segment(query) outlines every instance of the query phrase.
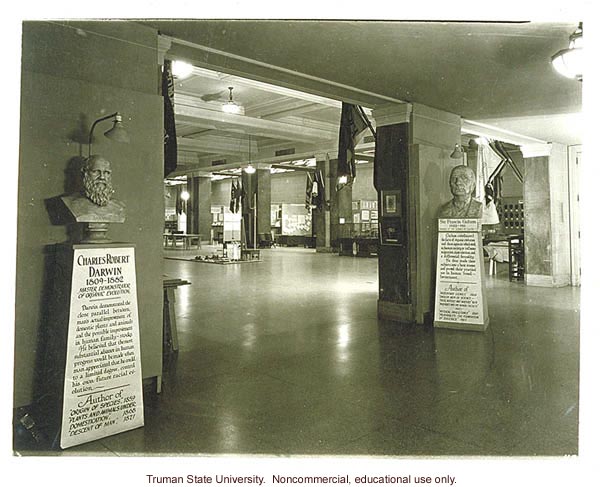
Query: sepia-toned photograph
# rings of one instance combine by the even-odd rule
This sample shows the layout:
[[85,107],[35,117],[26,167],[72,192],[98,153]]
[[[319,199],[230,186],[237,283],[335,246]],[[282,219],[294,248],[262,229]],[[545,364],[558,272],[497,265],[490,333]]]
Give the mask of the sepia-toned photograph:
[[[576,459],[580,455],[581,175],[583,160],[583,18],[547,21],[503,19],[500,11],[494,20],[310,19],[53,18],[21,20],[19,135],[12,417],[13,457],[101,457],[212,456],[351,459]],[[220,477],[215,483],[362,483],[342,471],[317,481],[309,471],[290,477]],[[416,477],[416,470],[391,479],[365,476],[364,483],[455,483],[455,476]],[[142,483],[191,483],[157,476],[138,479]]]

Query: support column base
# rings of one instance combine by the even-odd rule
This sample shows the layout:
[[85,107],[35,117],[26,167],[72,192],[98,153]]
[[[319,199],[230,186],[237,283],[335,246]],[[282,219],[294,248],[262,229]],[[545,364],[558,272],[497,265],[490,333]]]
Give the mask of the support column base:
[[475,331],[485,331],[489,324],[489,318],[487,318],[485,322],[477,324],[459,323],[454,322],[434,321],[434,328],[444,328],[456,330]]
[[400,304],[382,300],[378,300],[378,318],[393,321],[414,323],[415,321],[413,313],[413,308],[411,304]]
[[547,275],[543,275],[525,274],[525,281],[526,285],[530,286],[547,287],[562,287],[567,286],[571,283],[568,275],[551,276]]
[[337,253],[337,249],[336,249],[329,247],[316,247],[316,252],[321,253]]

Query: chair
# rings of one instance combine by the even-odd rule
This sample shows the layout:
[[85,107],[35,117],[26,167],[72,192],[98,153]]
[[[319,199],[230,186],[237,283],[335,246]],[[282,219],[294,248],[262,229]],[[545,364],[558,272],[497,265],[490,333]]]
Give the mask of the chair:
[[524,279],[525,258],[524,239],[523,235],[513,235],[508,238],[509,246],[509,282],[514,280],[519,281]]
[[274,247],[275,243],[271,234],[269,233],[263,233],[258,235],[258,244],[259,248],[269,248]]

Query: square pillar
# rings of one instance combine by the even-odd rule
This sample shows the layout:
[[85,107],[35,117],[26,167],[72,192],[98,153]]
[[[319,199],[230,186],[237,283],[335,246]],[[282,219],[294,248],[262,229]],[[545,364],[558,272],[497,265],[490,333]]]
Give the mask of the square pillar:
[[271,228],[270,212],[271,210],[271,179],[270,169],[258,168],[254,173],[249,174],[242,170],[242,186],[244,190],[244,196],[242,199],[242,215],[247,248],[258,248],[258,243],[261,234],[270,234]]
[[348,229],[352,228],[352,185],[346,185],[337,191],[338,169],[338,161],[337,158],[329,161],[329,178],[326,180],[329,182],[330,206],[330,244],[333,249],[339,248],[339,239],[351,236]]
[[[449,157],[456,143],[460,142],[461,121],[459,116],[417,104],[396,104],[375,108],[373,113],[377,124],[377,133],[374,183],[378,193],[378,205],[380,228],[378,317],[392,321],[413,322],[420,324],[431,323],[433,315],[435,282],[436,218],[440,205],[451,198],[448,181],[451,169],[458,164]],[[397,209],[390,212],[393,201]]]
[[200,234],[203,240],[210,240],[212,220],[211,207],[211,194],[212,194],[210,177],[188,177],[187,187],[190,194],[190,199],[187,206],[188,210],[187,221],[187,233],[196,234]]
[[524,208],[525,284],[534,286],[555,287],[568,285],[570,278],[570,246],[567,149],[564,145],[553,143],[524,145],[520,148],[524,158]]
[[331,180],[330,171],[330,165],[327,157],[324,153],[323,155],[316,155],[317,162],[316,169],[321,172],[323,178],[325,189],[325,201],[322,210],[313,209],[313,226],[315,235],[317,252],[331,252],[331,230],[330,226],[331,216],[330,211],[331,189],[329,181]]

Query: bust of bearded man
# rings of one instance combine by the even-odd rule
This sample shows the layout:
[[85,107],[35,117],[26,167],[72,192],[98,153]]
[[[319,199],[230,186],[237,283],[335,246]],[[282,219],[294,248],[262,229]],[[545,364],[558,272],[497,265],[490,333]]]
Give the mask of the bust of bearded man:
[[99,155],[92,155],[85,160],[82,167],[83,193],[65,196],[61,198],[77,222],[90,223],[123,223],[125,219],[125,204],[111,198],[114,191],[112,184],[112,170],[108,160]]

